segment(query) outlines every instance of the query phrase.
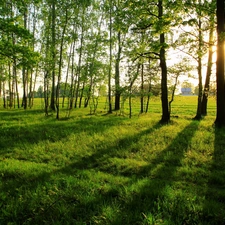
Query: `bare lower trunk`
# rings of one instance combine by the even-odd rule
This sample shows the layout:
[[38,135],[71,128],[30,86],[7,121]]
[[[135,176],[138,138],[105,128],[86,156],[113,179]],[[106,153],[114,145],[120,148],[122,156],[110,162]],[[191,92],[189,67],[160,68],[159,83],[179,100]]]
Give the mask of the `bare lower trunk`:
[[224,22],[225,6],[224,1],[218,0],[217,1],[217,32],[218,36],[217,43],[217,52],[216,73],[217,93],[217,111],[215,123],[216,126],[225,126],[225,103],[224,105],[225,99],[225,89],[224,70],[224,53],[225,55],[224,48],[224,38],[222,38],[224,34],[225,30],[224,26]]
[[[203,89],[202,80],[202,58],[199,52],[198,61],[198,78],[199,82],[198,85],[199,91],[198,95],[197,112],[195,117],[193,118],[199,120],[200,120],[202,116],[201,110],[202,108],[202,87]],[[199,44],[198,51],[201,52],[202,52],[203,39],[202,36],[202,25],[201,18],[199,18],[198,26],[199,30],[199,37],[198,35],[199,40],[197,41],[199,41],[198,46]]]
[[[161,77],[161,95],[162,111],[162,115],[161,122],[164,123],[168,123],[170,120],[170,116],[168,102],[168,96],[167,77],[167,68],[165,54],[165,47],[164,49],[165,41],[165,36],[163,32],[161,35],[160,33],[160,42],[161,46],[160,53],[160,59]],[[162,20],[163,12],[162,0],[160,0],[158,1],[159,19]]]
[[212,65],[213,47],[213,41],[214,23],[214,16],[215,15],[211,16],[210,23],[209,41],[209,47],[208,60],[207,65],[206,78],[203,92],[202,105],[202,115],[205,116],[207,115],[207,107],[208,97],[211,73],[212,69]]

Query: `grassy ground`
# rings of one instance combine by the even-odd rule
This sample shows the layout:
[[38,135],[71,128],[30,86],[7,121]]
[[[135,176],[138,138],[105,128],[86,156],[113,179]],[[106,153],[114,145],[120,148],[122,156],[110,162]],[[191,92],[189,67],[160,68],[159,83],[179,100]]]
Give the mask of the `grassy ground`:
[[67,110],[61,112],[61,120],[56,121],[54,116],[45,117],[43,111],[39,109],[31,110],[0,110],[0,117],[0,220],[0,224],[68,224],[83,225],[88,224],[117,225],[184,224],[225,224],[225,130],[221,129],[217,130],[212,125],[215,119],[215,99],[211,99],[209,103],[209,115],[200,121],[192,120],[196,112],[196,97],[179,97],[173,104],[173,113],[172,122],[167,125],[160,125],[160,103],[157,99],[152,100],[148,114],[140,115],[134,109],[134,115],[130,120],[124,111],[124,116],[119,116],[114,113],[110,115],[104,114],[104,109],[98,108],[98,115],[89,115],[89,109],[72,110],[70,118],[66,118]]

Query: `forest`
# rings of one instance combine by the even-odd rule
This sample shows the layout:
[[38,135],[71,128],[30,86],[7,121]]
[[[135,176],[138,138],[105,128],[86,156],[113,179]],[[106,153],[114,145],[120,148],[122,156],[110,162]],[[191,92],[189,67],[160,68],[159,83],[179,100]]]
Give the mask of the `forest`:
[[225,167],[223,158],[225,158],[225,89],[224,64],[225,2],[220,0],[67,0],[0,0],[0,194],[0,224],[21,225],[35,224],[116,225],[198,225],[225,224]]
[[[60,109],[66,107],[70,109],[86,107],[100,96],[106,96],[108,112],[120,110],[122,99],[128,99],[138,95],[141,103],[140,109],[141,113],[148,110],[149,101],[155,89],[159,88],[162,104],[162,115],[161,122],[170,122],[171,105],[177,88],[182,80],[194,77],[198,82],[198,99],[196,105],[196,119],[200,119],[207,114],[207,100],[211,88],[218,89],[217,105],[218,109],[215,124],[221,126],[225,125],[223,101],[223,87],[224,80],[222,76],[223,71],[223,42],[224,22],[223,3],[212,1],[184,1],[180,0],[156,1],[137,1],[113,0],[53,1],[30,0],[16,1],[10,0],[1,2],[0,32],[1,32],[0,49],[1,55],[0,92],[3,99],[3,107],[31,109],[34,103],[33,99],[38,90],[42,90],[45,103],[44,109],[47,116],[50,110],[56,112],[56,118],[60,119]],[[215,57],[219,55],[217,63],[222,62],[221,66],[215,67]]]

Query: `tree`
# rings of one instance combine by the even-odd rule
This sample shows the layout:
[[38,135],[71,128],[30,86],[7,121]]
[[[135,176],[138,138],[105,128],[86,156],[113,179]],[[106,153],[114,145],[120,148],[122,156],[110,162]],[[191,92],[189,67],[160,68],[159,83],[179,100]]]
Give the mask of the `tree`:
[[[133,21],[134,25],[132,26],[132,30],[137,33],[143,33],[143,30],[148,37],[146,45],[138,48],[134,49],[133,53],[137,52],[136,53],[136,58],[144,57],[154,59],[158,59],[161,71],[161,96],[162,114],[161,123],[168,123],[170,119],[168,100],[167,74],[166,50],[170,46],[167,44],[166,35],[169,31],[172,25],[174,26],[176,19],[175,20],[176,14],[177,6],[173,8],[174,14],[173,16],[169,11],[169,4],[174,6],[177,4],[171,4],[166,1],[158,0],[150,3],[148,2],[144,2],[141,5],[135,1],[130,1],[132,2],[128,5],[133,8],[137,8],[136,14],[130,12],[134,18]],[[142,41],[138,40],[140,43]]]
[[81,24],[81,34],[80,41],[79,56],[77,68],[76,76],[75,80],[77,81],[77,85],[75,86],[78,86],[74,88],[76,89],[75,92],[75,102],[74,106],[76,109],[77,105],[79,92],[81,76],[81,68],[82,64],[83,50],[84,40],[85,24],[85,13],[86,11],[84,6],[82,7]]
[[[189,60],[187,58],[183,58],[181,61],[175,64],[171,67],[169,67],[168,72],[170,75],[170,80],[172,80],[174,82],[171,89],[171,97],[169,103],[169,112],[171,115],[171,105],[174,100],[175,94],[176,89],[178,84],[178,80],[182,74],[183,76],[185,72],[186,73],[192,70],[194,68],[189,65]],[[182,87],[191,88],[192,84],[188,83],[189,82],[184,82],[182,85]]]
[[[167,69],[166,58],[165,45],[166,47],[165,38],[165,33],[162,31],[160,34],[160,51],[159,55],[160,59],[161,75],[161,88],[162,94],[161,92],[162,111],[162,115],[161,122],[163,123],[167,123],[170,121],[170,117],[168,101],[168,96],[167,77]],[[159,21],[162,25],[164,23],[163,20],[163,2],[164,1],[160,0],[158,2],[158,13]]]
[[1,6],[0,32],[1,37],[0,44],[0,53],[2,60],[4,57],[4,64],[7,65],[9,75],[7,81],[10,94],[9,93],[10,102],[9,106],[12,107],[13,103],[15,108],[16,98],[17,96],[17,104],[20,108],[19,99],[19,91],[18,84],[21,77],[19,72],[22,70],[22,74],[23,88],[24,95],[23,102],[26,109],[27,105],[28,79],[29,72],[36,63],[38,56],[37,52],[35,52],[34,48],[31,48],[29,44],[33,42],[34,38],[34,34],[30,31],[27,25],[30,20],[30,17],[28,17],[28,11],[30,7],[35,7],[35,4],[38,4],[38,1],[34,2],[28,0],[26,1],[18,1],[8,0],[3,2],[0,2]]
[[224,53],[224,41],[225,23],[225,19],[224,14],[225,16],[225,5],[224,1],[218,0],[217,1],[217,9],[216,13],[217,19],[217,54],[216,69],[216,73],[217,93],[217,101],[216,99],[217,105],[217,109],[216,116],[215,125],[219,127],[221,126],[225,126],[225,92],[224,65],[224,58],[225,60]]
[[196,65],[198,80],[198,95],[196,115],[195,115],[194,119],[200,120],[202,117],[202,106],[203,86],[202,81],[203,59],[204,55],[206,54],[208,45],[204,38],[206,36],[205,34],[206,30],[208,33],[208,12],[209,6],[207,1],[202,2],[202,0],[191,0],[185,2],[184,6],[185,10],[184,15],[184,19],[182,23],[184,31],[178,38],[177,42],[180,42],[180,46],[179,49],[184,53],[188,55]]
[[55,111],[55,84],[56,66],[57,53],[56,44],[56,0],[51,0],[49,6],[49,10],[51,17],[51,40],[50,44],[51,60],[51,67],[52,85],[50,105],[50,108]]
[[112,102],[111,93],[112,95],[111,86],[112,70],[112,0],[109,0],[109,61],[108,78],[108,108],[109,106],[108,111],[108,113],[112,113]]
[[[136,80],[138,76],[140,68],[140,62],[134,63],[136,62],[132,62],[132,64],[128,66],[128,70],[127,74],[128,78],[128,88],[129,104],[129,118],[131,118],[132,114],[132,90],[134,83]],[[136,68],[136,72],[135,70]]]
[[200,120],[202,116],[201,110],[202,108],[201,103],[202,105],[202,87],[203,89],[202,80],[202,57],[204,53],[203,54],[203,49],[202,49],[204,44],[203,42],[202,25],[202,13],[201,4],[202,4],[201,0],[198,0],[199,8],[196,8],[198,19],[197,23],[198,29],[198,46],[197,55],[198,53],[197,60],[198,64],[197,68],[198,72],[198,84],[199,90],[198,95],[197,110],[196,115],[193,119]]
[[59,108],[60,90],[60,86],[62,74],[63,58],[64,49],[65,41],[65,34],[67,30],[68,20],[69,20],[68,9],[71,6],[69,5],[64,5],[66,6],[61,8],[64,9],[61,11],[65,11],[65,17],[64,15],[65,21],[62,21],[63,24],[61,29],[60,46],[59,56],[58,71],[58,77],[56,89],[56,108],[57,110],[56,119],[59,119]]
[[206,116],[207,114],[207,104],[209,92],[210,86],[210,81],[212,69],[213,61],[212,63],[213,55],[214,37],[214,29],[215,19],[214,21],[215,14],[214,16],[215,6],[214,2],[213,0],[210,8],[212,11],[210,15],[209,22],[209,31],[208,56],[207,67],[205,83],[204,87],[202,100],[201,107],[202,107],[201,112],[203,116]]
[[120,28],[117,32],[117,39],[118,47],[116,59],[115,66],[115,110],[119,110],[120,108],[120,97],[121,93],[120,82],[120,67],[121,53],[122,49],[121,38],[121,31]]
[[115,38],[115,52],[116,50],[115,57],[115,106],[115,110],[119,110],[120,108],[120,98],[122,93],[121,92],[123,88],[121,86],[121,61],[124,56],[124,52],[123,54],[125,43],[127,38],[126,37],[128,33],[128,29],[130,24],[124,22],[124,17],[126,17],[126,11],[124,10],[125,6],[124,2],[120,0],[117,0],[114,4],[113,8],[115,8],[114,13],[114,17],[113,26],[115,35],[114,40]]

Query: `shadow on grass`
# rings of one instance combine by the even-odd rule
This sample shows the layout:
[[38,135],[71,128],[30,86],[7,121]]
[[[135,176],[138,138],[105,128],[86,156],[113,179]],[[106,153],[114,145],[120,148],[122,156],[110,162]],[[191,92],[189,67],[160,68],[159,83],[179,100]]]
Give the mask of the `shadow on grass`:
[[[143,214],[147,218],[149,214],[159,215],[163,218],[164,216],[160,210],[159,202],[163,202],[165,189],[173,184],[176,180],[176,172],[182,165],[182,160],[194,134],[198,127],[199,122],[192,121],[188,126],[184,128],[170,144],[167,148],[162,150],[156,157],[149,160],[146,164],[136,171],[128,169],[115,171],[115,169],[111,170],[108,159],[113,157],[122,158],[123,152],[130,151],[130,143],[138,142],[142,136],[150,136],[155,129],[159,129],[163,126],[157,124],[149,129],[128,137],[122,138],[116,143],[104,148],[100,147],[96,152],[89,156],[84,157],[79,161],[73,162],[69,165],[63,168],[50,173],[44,172],[28,180],[26,184],[22,178],[9,180],[2,184],[2,190],[5,192],[11,188],[18,188],[21,186],[30,191],[34,190],[40,185],[44,186],[48,182],[55,182],[50,179],[57,174],[77,179],[77,182],[71,191],[73,197],[62,193],[53,203],[44,210],[42,204],[35,206],[43,209],[34,209],[33,213],[28,207],[26,214],[23,210],[18,215],[8,222],[15,220],[24,223],[29,224],[41,222],[41,218],[50,224],[54,224],[54,218],[59,224],[61,215],[62,221],[69,217],[71,221],[67,224],[93,224],[94,220],[101,224],[145,224]],[[82,171],[93,171],[97,174],[99,172],[109,174],[113,177],[121,176],[127,179],[127,187],[122,187],[125,189],[131,189],[129,196],[121,191],[121,187],[115,186],[103,192],[100,188],[98,189],[85,186],[82,182],[91,178],[84,175]],[[171,224],[186,224],[194,224],[194,218],[191,218],[191,213],[178,204],[167,210],[169,217]],[[54,206],[55,202],[57,204],[72,205],[72,210],[60,214]],[[113,212],[113,218],[107,218],[104,214],[104,209],[113,205],[117,205],[118,209]],[[81,193],[85,196],[90,188],[90,200],[83,201]],[[75,125],[84,129],[85,124],[79,122]],[[68,188],[67,183],[63,184],[61,180],[60,188]],[[88,124],[87,129],[96,129],[93,125]],[[134,186],[134,190],[132,192],[132,186]],[[80,195],[75,195],[77,191]],[[16,199],[20,196],[14,196]],[[27,204],[25,201],[23,207]],[[81,132],[78,128],[77,132]]]
[[[194,224],[193,221],[190,221],[190,210],[189,212],[178,202],[173,206],[171,201],[171,208],[163,209],[162,208],[166,188],[171,186],[177,179],[176,172],[178,168],[182,166],[182,160],[186,151],[188,148],[192,138],[194,135],[199,123],[193,121],[179,133],[169,146],[165,149],[160,152],[155,158],[148,162],[148,165],[144,166],[138,173],[134,174],[131,173],[130,176],[136,176],[136,181],[140,182],[139,190],[134,191],[133,195],[129,202],[125,202],[123,206],[124,212],[122,209],[122,213],[117,216],[122,221],[127,216],[128,221],[126,221],[126,224],[146,224],[143,222],[144,216],[146,220],[145,222],[151,224],[150,222],[157,223],[157,219],[163,219],[165,216],[170,222],[170,224]],[[143,218],[138,219],[137,215],[144,215]],[[112,224],[118,224],[119,221],[115,220]],[[142,181],[139,180],[141,177]],[[133,215],[137,217],[131,216]]]
[[[130,149],[131,143],[137,143],[143,135],[150,135],[156,129],[161,129],[159,128],[163,126],[159,123],[156,123],[154,126],[148,129],[138,133],[136,135],[130,136],[123,138],[118,139],[116,143],[113,143],[113,145],[110,141],[109,144],[107,148],[103,148],[99,147],[97,151],[93,154],[92,155],[83,157],[79,162],[76,162],[70,165],[71,169],[75,168],[78,169],[92,169],[96,168],[101,171],[109,172],[112,170],[116,169],[111,167],[107,167],[108,162],[107,160],[112,157],[116,157],[121,158],[124,152],[129,151],[132,153],[132,150]],[[65,167],[65,171],[68,171],[67,167],[66,169]],[[119,172],[118,170],[118,174],[119,176]],[[122,174],[120,175],[124,175],[126,174]]]
[[[6,211],[5,207],[10,207],[6,197],[4,194],[9,195],[10,193],[10,198],[16,202],[20,201],[21,194],[19,194],[17,190],[22,188],[29,194],[37,192],[41,185],[43,187],[49,183],[53,182],[55,174],[62,174],[68,177],[73,176],[80,180],[86,179],[83,175],[80,179],[80,171],[92,169],[98,169],[96,163],[105,160],[101,157],[107,154],[107,158],[115,155],[115,152],[110,151],[111,147],[115,149],[118,145],[125,148],[129,148],[129,141],[138,141],[139,137],[150,132],[159,127],[158,123],[156,125],[148,130],[138,134],[137,136],[121,139],[115,146],[110,146],[107,148],[102,148],[89,157],[82,158],[81,160],[73,163],[73,162],[68,166],[58,170],[54,168],[54,172],[45,172],[44,169],[37,173],[35,170],[28,176],[19,170],[10,172],[6,171],[7,172],[1,176],[1,193],[4,193],[0,198],[4,197],[0,205],[0,209],[4,209]],[[29,201],[25,200],[21,202],[19,211],[12,213],[12,215],[7,214],[7,222],[13,221],[17,223],[25,224],[39,223],[41,222],[40,217],[44,220],[50,219],[48,212],[51,211],[51,215],[58,216],[52,211],[54,203],[47,204],[47,210],[43,211],[44,206],[40,195],[40,200],[32,209]],[[58,204],[74,204],[74,210],[67,214],[70,219],[78,221],[78,217],[82,217],[82,221],[87,221],[87,225],[94,214],[95,215],[97,206],[105,200],[111,201],[113,196],[105,196],[86,202],[79,200],[75,197],[67,196],[64,193],[63,196],[58,196],[55,202]],[[74,130],[69,130],[69,134],[82,132],[82,130],[95,133],[104,131],[104,128],[109,129],[121,122],[121,118],[116,118],[112,120],[112,118],[105,117],[99,125],[99,120],[95,120],[95,118],[91,118],[91,124],[89,119],[77,121],[65,127],[68,131],[69,128]],[[28,126],[24,132],[20,137],[23,142],[31,143],[31,136],[27,137],[26,135],[26,131],[33,131],[34,138],[32,141],[38,142],[42,140],[34,131],[32,126]],[[7,130],[6,138],[9,135],[17,135],[20,133],[12,128],[12,130]],[[53,130],[58,128],[62,130],[62,124],[52,124],[50,129]],[[59,183],[60,188],[66,188],[63,178]],[[44,124],[35,129],[40,132],[44,127],[46,130],[46,125]],[[55,132],[57,135],[56,139],[65,137],[60,132]],[[17,143],[9,143],[8,147],[15,147]],[[85,187],[80,187],[84,190],[77,190],[85,192],[87,186]],[[76,188],[72,190],[76,193]],[[4,150],[2,150],[2,154],[4,154]],[[72,222],[67,223],[69,224],[73,224]],[[77,221],[74,224],[79,224]],[[84,225],[84,222],[80,223]],[[49,224],[51,224],[49,220]]]
[[214,153],[212,157],[211,171],[210,172],[208,184],[208,188],[206,193],[204,209],[204,220],[209,222],[207,223],[210,224],[225,224],[225,129],[223,128],[215,128]]
[[[111,157],[115,157],[120,158],[124,151],[129,150],[130,144],[132,142],[138,142],[143,135],[151,135],[151,132],[163,126],[158,124],[151,128],[131,137],[127,137],[120,140],[117,146],[111,146],[107,149],[103,149],[90,156],[84,158],[79,162],[71,164],[68,168],[64,168],[61,172],[71,174],[72,171],[81,170],[89,170],[93,169],[106,173],[110,173],[114,176],[122,175],[130,179],[128,186],[123,189],[135,187],[130,196],[124,197],[125,193],[121,193],[120,188],[116,189],[111,189],[103,194],[101,199],[96,199],[88,204],[95,205],[102,205],[98,203],[103,201],[105,205],[109,205],[116,201],[120,209],[112,219],[101,221],[101,217],[104,213],[101,211],[104,209],[97,209],[100,211],[99,215],[95,215],[95,218],[98,218],[101,222],[101,224],[144,224],[142,215],[147,215],[150,213],[157,215],[157,216],[161,214],[160,209],[156,206],[162,203],[163,201],[165,189],[173,184],[177,179],[176,172],[178,168],[182,166],[182,160],[186,151],[190,144],[192,138],[197,130],[199,122],[197,121],[192,121],[189,125],[182,130],[167,148],[163,150],[154,158],[147,162],[147,165],[141,166],[138,170],[134,170],[131,168],[124,168],[117,170],[113,166],[112,164],[106,165],[110,162],[107,160]],[[196,218],[193,216],[194,212],[192,212],[178,202],[169,209],[167,209],[167,219],[173,224],[194,224]],[[114,151],[118,146],[120,146],[120,151]],[[91,219],[92,215],[88,215],[89,219]]]
[[25,116],[23,115],[32,116],[35,114],[45,115],[44,110],[42,109],[29,109],[25,110],[22,108],[18,109],[1,109],[0,114],[0,118],[2,119],[7,118],[5,119],[12,118],[17,118],[15,117],[19,118]]
[[[67,137],[72,134],[77,134],[81,132],[84,132],[88,134],[103,132],[106,129],[110,129],[110,127],[117,126],[122,121],[127,119],[125,118],[113,117],[103,117],[100,119],[95,117],[85,118],[76,118],[75,120],[71,119],[71,121],[58,121],[54,119],[44,119],[36,124],[32,124],[23,121],[24,115],[22,117],[20,112],[16,111],[11,113],[1,113],[2,118],[9,121],[13,121],[12,124],[3,124],[0,128],[0,135],[1,139],[0,144],[0,155],[3,155],[8,152],[13,152],[13,149],[16,147],[22,150],[26,150],[31,145],[40,143],[47,140],[51,142],[57,142],[61,140],[65,140],[65,143]],[[36,113],[40,113],[38,110]]]

